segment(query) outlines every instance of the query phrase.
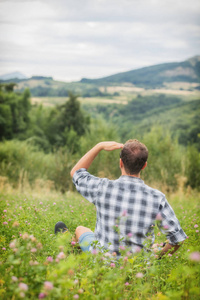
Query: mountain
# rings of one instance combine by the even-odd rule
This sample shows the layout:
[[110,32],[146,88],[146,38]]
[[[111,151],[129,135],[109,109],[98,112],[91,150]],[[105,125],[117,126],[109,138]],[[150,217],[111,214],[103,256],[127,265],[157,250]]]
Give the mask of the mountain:
[[9,73],[1,75],[0,76],[0,80],[9,80],[14,79],[12,80],[17,79],[27,79],[27,77],[23,74],[19,72],[11,72],[13,73]]
[[164,83],[173,82],[179,82],[200,83],[200,56],[196,56],[182,62],[167,63],[151,66],[129,71],[97,79],[90,79],[84,78],[79,82],[84,83],[88,83],[100,85],[116,85],[127,83],[142,87],[151,88],[160,87],[164,85]]

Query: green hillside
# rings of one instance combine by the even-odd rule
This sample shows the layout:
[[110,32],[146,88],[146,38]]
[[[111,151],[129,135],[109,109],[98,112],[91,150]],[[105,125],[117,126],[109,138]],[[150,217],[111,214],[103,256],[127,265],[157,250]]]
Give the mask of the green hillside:
[[[133,89],[135,87],[148,89],[163,88],[170,90],[173,85],[172,89],[181,90],[194,91],[198,92],[200,88],[200,56],[196,56],[183,62],[166,63],[129,71],[98,79],[90,79],[84,78],[78,82],[67,82],[57,81],[50,77],[36,76],[26,79],[19,79],[15,78],[6,80],[0,80],[0,84],[10,83],[12,82],[16,83],[15,91],[22,92],[26,87],[30,90],[32,97],[66,97],[69,95],[69,91],[74,93],[82,97],[110,97],[117,96],[122,93],[116,90],[112,92],[110,91],[109,87],[117,88],[121,87]],[[180,83],[175,89],[174,87],[176,83]]]
[[112,104],[106,105],[100,105],[92,106],[86,103],[83,107],[96,119],[100,116],[114,125],[120,135],[124,140],[129,139],[130,136],[134,136],[140,139],[140,137],[150,131],[154,127],[161,127],[167,131],[170,131],[171,135],[178,138],[179,142],[184,145],[195,144],[200,151],[200,138],[198,134],[200,133],[200,100],[184,101],[181,98],[163,95],[153,95],[144,97],[139,96],[131,101],[129,101],[127,105]]
[[88,79],[84,78],[80,81],[83,83],[91,83],[101,85],[119,84],[128,83],[135,84],[133,85],[144,87],[159,87],[164,85],[164,83],[171,82],[193,82],[200,83],[200,56],[197,56],[183,62],[167,63],[152,66],[130,71],[117,74],[102,78],[98,79]]

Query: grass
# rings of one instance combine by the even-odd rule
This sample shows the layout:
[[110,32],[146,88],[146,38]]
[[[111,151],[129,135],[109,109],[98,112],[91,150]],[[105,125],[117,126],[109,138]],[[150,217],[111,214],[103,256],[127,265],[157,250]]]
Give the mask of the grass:
[[[53,299],[157,299],[165,300],[170,299],[199,299],[200,290],[198,285],[200,278],[199,257],[200,253],[199,236],[200,217],[199,210],[200,194],[194,191],[183,192],[183,189],[167,198],[174,209],[183,229],[189,237],[178,251],[173,256],[167,255],[160,260],[156,259],[153,254],[140,252],[137,256],[130,255],[126,250],[122,251],[122,257],[119,261],[105,253],[97,252],[90,254],[82,253],[78,245],[72,246],[71,241],[75,228],[80,225],[86,226],[94,230],[96,218],[95,207],[77,193],[69,192],[63,195],[55,192],[42,191],[38,193],[31,191],[24,192],[23,194],[16,190],[7,189],[0,192],[0,212],[1,216],[0,237],[0,299],[36,299],[40,298]],[[54,226],[57,221],[64,221],[70,229],[70,233],[54,236]],[[156,242],[160,243],[165,240],[165,236],[161,235],[156,228]]]

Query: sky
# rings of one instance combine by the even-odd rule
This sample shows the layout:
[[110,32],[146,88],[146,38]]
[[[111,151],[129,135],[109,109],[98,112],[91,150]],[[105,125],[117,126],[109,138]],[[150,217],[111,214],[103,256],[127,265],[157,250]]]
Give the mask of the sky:
[[51,76],[56,80],[71,81],[76,81],[82,78],[98,78],[143,67],[162,63],[182,61],[200,54],[200,0],[194,0],[90,0],[0,0],[0,75],[18,71],[29,77],[36,75]]

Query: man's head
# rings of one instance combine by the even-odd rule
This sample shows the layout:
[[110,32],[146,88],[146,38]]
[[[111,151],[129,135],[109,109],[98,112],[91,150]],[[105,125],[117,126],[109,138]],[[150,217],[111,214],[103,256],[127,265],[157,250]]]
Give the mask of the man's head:
[[146,146],[135,139],[136,140],[129,140],[125,143],[120,155],[125,170],[127,174],[134,175],[136,175],[140,173],[140,172],[146,164],[148,156],[148,150]]

